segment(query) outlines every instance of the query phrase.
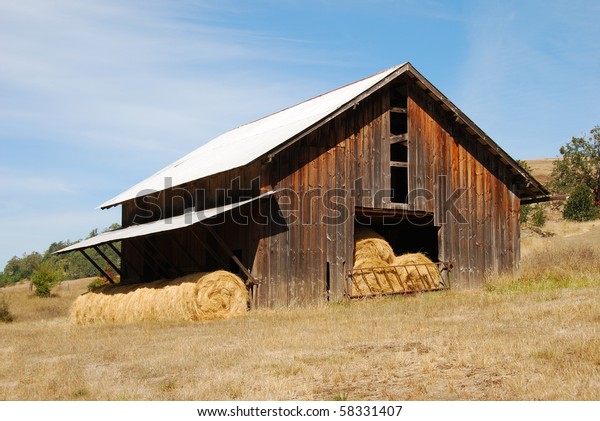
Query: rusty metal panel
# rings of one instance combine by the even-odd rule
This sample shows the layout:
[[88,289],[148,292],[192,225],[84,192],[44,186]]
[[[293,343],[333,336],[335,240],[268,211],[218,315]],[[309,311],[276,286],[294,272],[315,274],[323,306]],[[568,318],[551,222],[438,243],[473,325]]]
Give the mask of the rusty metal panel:
[[377,296],[402,294],[450,289],[450,276],[451,264],[447,262],[439,262],[427,264],[416,264],[380,267],[353,269],[347,274],[346,296],[349,298],[361,298]]

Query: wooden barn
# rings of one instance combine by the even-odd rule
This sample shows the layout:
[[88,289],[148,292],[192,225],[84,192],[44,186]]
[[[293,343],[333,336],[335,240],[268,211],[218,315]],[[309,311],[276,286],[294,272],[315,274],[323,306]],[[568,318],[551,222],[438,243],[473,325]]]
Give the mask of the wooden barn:
[[[240,274],[252,289],[253,307],[272,307],[342,299],[347,295],[348,277],[354,265],[354,238],[356,226],[367,225],[386,239],[397,254],[421,251],[433,260],[450,263],[452,288],[481,288],[485,274],[516,271],[519,266],[519,205],[548,200],[550,193],[428,81],[408,62],[309,100],[223,134],[107,202],[100,207],[122,206],[122,228],[70,246],[60,252],[94,249],[105,243],[119,252],[122,264],[114,267],[123,282],[146,282],[162,278],[172,278],[188,273],[223,268]],[[94,262],[101,270],[107,263]],[[120,250],[113,246],[120,241]]]

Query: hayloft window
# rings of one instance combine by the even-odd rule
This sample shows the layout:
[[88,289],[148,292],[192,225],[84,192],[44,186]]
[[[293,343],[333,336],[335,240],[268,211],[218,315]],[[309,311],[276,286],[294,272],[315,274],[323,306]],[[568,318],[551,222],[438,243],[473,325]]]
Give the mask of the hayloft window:
[[408,189],[408,108],[407,88],[406,84],[391,85],[390,92],[389,129],[390,165],[391,185],[392,195],[390,199],[392,203],[407,203]]

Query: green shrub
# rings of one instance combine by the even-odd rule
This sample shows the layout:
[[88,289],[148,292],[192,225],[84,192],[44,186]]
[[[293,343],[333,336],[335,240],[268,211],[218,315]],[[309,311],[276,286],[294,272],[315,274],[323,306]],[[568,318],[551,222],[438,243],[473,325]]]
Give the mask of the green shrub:
[[528,222],[530,214],[532,209],[530,205],[522,205],[520,208],[519,221],[522,225]]
[[87,289],[91,292],[99,289],[107,285],[108,285],[108,281],[103,278],[99,277],[97,277],[87,285]]
[[598,210],[594,203],[594,198],[592,190],[584,184],[579,184],[568,198],[563,211],[563,217],[568,220],[577,221],[581,222],[591,220],[598,217]]
[[542,227],[544,226],[546,222],[546,218],[545,211],[543,207],[538,205],[534,209],[531,216],[531,221],[532,225],[538,227]]
[[62,281],[64,276],[61,270],[54,265],[52,261],[43,261],[33,273],[30,280],[35,288],[35,295],[42,297],[50,297],[52,288]]
[[13,321],[13,316],[10,312],[8,307],[8,303],[6,302],[4,298],[3,297],[0,301],[0,323],[9,323]]

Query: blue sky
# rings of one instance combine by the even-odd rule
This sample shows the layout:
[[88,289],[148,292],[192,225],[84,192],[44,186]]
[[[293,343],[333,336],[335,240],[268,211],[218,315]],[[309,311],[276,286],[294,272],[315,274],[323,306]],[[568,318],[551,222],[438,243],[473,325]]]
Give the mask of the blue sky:
[[84,238],[94,227],[102,228],[120,220],[119,209],[97,210],[98,205],[223,132],[303,100],[408,60],[514,158],[556,157],[560,145],[600,124],[600,11],[599,1],[495,1],[375,0],[370,1],[284,0],[261,1],[77,0],[0,0],[0,270],[13,255],[45,250],[52,241]]

